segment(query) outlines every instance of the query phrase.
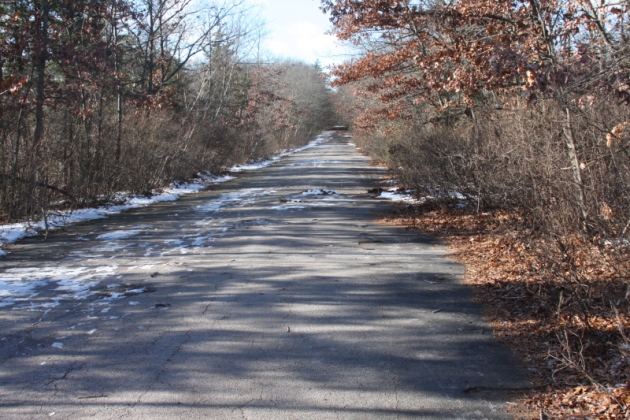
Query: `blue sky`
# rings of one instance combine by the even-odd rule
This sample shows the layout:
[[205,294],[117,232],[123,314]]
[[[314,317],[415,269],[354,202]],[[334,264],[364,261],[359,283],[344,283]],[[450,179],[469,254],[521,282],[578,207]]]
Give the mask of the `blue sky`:
[[250,3],[259,5],[262,19],[267,23],[268,34],[263,43],[263,47],[275,57],[290,58],[301,60],[313,64],[317,59],[323,67],[333,64],[338,64],[348,58],[347,50],[341,47],[332,35],[325,34],[332,27],[327,17],[320,9],[320,0],[250,0]]

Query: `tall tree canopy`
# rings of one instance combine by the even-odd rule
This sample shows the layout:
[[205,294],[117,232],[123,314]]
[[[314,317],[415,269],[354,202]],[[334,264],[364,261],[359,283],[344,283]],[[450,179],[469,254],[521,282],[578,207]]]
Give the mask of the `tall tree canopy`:
[[628,3],[614,0],[459,0],[455,1],[395,0],[322,0],[322,9],[330,14],[336,35],[365,49],[364,57],[338,67],[333,71],[339,85],[367,77],[380,79],[370,87],[385,100],[393,100],[411,95],[415,98],[426,98],[438,92],[460,92],[466,100],[482,91],[525,90],[529,93],[567,90],[579,91],[585,84],[612,88],[622,95],[628,94]]

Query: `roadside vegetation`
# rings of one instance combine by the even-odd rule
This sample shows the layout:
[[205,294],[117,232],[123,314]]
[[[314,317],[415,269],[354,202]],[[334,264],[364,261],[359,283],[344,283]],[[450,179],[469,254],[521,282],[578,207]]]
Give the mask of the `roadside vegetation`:
[[119,192],[149,194],[175,180],[183,180],[207,171],[217,173],[224,167],[265,157],[279,150],[304,145],[319,131],[334,122],[330,90],[316,65],[268,59],[258,50],[265,25],[255,19],[255,12],[245,1],[141,0],[52,0],[15,1],[0,3],[0,224],[40,217],[58,208],[71,209],[107,202]]
[[454,248],[457,257],[467,264],[466,281],[475,287],[499,338],[512,347],[532,374],[532,388],[523,401],[529,418],[630,418],[630,112],[629,3],[613,1],[506,1],[462,0],[455,2],[322,0],[322,7],[330,15],[338,38],[354,44],[361,53],[354,60],[334,69],[338,108],[352,128],[355,143],[378,160],[384,161],[402,186],[413,189],[423,203],[402,207],[391,220],[438,235]]

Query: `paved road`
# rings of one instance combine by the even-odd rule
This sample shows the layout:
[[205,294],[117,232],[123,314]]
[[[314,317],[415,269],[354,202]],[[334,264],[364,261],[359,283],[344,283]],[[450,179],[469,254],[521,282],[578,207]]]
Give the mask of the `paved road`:
[[52,235],[45,241],[38,237],[13,245],[9,256],[0,260],[0,280],[16,287],[30,285],[18,298],[0,298],[0,401],[1,419],[49,418],[146,419],[210,419],[394,418],[461,419],[505,418],[506,396],[500,389],[522,386],[521,372],[509,352],[496,343],[477,306],[470,302],[470,291],[458,283],[463,267],[444,257],[445,249],[419,234],[376,223],[377,215],[391,204],[369,197],[366,192],[384,174],[339,136],[325,143],[196,195],[79,226]]

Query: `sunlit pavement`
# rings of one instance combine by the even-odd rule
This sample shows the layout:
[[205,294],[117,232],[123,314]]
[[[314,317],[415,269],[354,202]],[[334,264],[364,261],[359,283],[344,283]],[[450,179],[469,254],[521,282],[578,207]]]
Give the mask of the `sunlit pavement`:
[[369,164],[344,137],[334,137],[328,142],[298,153],[264,169],[239,174],[239,178],[196,195],[77,226],[44,238],[32,238],[11,246],[11,254],[0,259],[0,279],[12,290],[0,291],[0,418],[124,418],[169,419],[396,418],[491,419],[511,418],[504,412],[512,396],[505,391],[524,386],[523,374],[510,353],[493,339],[491,330],[481,319],[480,307],[470,302],[472,292],[458,283],[464,268],[445,257],[446,249],[419,234],[376,223],[379,214],[392,204],[370,197],[366,191],[378,184],[384,170]]

